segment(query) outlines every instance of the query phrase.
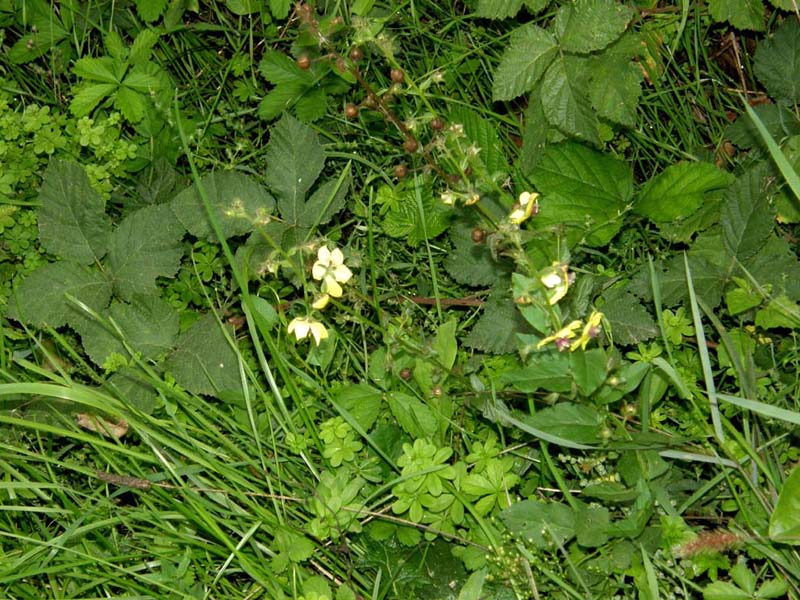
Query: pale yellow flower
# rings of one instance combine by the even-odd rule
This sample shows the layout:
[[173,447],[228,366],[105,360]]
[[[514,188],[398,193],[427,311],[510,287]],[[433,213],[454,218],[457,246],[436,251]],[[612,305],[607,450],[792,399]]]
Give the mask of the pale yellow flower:
[[318,252],[318,258],[312,268],[312,275],[315,280],[322,280],[322,291],[333,297],[338,298],[342,296],[342,287],[338,284],[348,282],[352,276],[352,272],[344,263],[344,256],[340,249],[336,248],[332,251],[326,246],[322,246]]
[[590,340],[596,338],[600,331],[603,314],[595,310],[590,316],[583,328],[583,331],[581,335],[575,343],[570,345],[570,351],[574,351],[578,349],[584,350],[588,344]]
[[536,348],[539,349],[548,344],[554,342],[558,350],[562,351],[571,345],[571,341],[576,335],[576,331],[581,328],[582,324],[581,320],[575,320],[570,323],[552,335],[545,338],[538,342]]
[[545,273],[540,276],[540,280],[547,290],[547,297],[549,305],[554,305],[560,301],[566,294],[569,288],[570,282],[570,276],[568,270],[568,265],[561,263],[555,262]]
[[514,224],[519,225],[529,218],[534,214],[538,213],[538,201],[539,193],[521,192],[518,200],[509,216],[509,221]]
[[321,340],[326,339],[329,335],[327,330],[322,323],[310,317],[297,317],[290,322],[288,326],[288,333],[291,334],[293,333],[298,341],[305,339],[311,334],[317,346],[320,344]]
[[330,294],[322,294],[314,300],[312,304],[312,308],[319,310],[325,309],[330,300]]

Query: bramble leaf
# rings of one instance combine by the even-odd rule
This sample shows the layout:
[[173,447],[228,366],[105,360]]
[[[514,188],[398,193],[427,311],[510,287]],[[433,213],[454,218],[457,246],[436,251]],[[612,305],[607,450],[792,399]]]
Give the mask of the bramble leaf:
[[[240,390],[242,383],[240,379],[237,355],[223,333],[222,326],[218,323],[213,314],[207,314],[179,336],[174,350],[164,363],[165,369],[173,375],[178,384],[194,394],[213,394],[225,390]],[[231,329],[225,326],[232,333]]]
[[599,145],[597,112],[592,108],[586,92],[589,87],[589,73],[586,59],[568,55],[563,55],[553,61],[544,76],[541,87],[541,97],[544,113],[549,123],[562,132]]
[[784,23],[777,29],[772,37],[760,43],[754,57],[754,72],[771,96],[776,99],[785,99],[792,103],[800,103],[800,26],[795,19],[786,19]]
[[167,6],[167,0],[135,0],[135,2],[137,13],[142,20],[148,23],[158,20],[165,10]]
[[563,51],[586,54],[603,49],[619,38],[625,30],[633,15],[633,11],[629,6],[605,0],[579,0],[563,5],[559,9],[554,22],[554,31]]
[[[253,231],[256,225],[265,225],[274,209],[275,201],[265,188],[243,173],[233,171],[210,172],[201,178],[199,183],[204,189],[209,202],[213,208],[225,238],[245,234]],[[200,196],[198,185],[195,184],[178,194],[169,205],[177,218],[190,234],[196,237],[215,241],[216,237],[211,227],[207,212]]]
[[341,388],[337,395],[337,401],[342,407],[348,411],[364,431],[368,431],[376,421],[382,409],[382,392],[366,383],[347,385]]
[[633,62],[630,57],[611,56],[607,52],[591,57],[588,64],[591,74],[589,80],[589,98],[593,107],[597,110],[600,116],[613,122],[628,126],[634,126],[636,117],[636,111],[641,93],[642,72],[640,66]]
[[631,345],[654,338],[659,332],[656,322],[639,301],[629,291],[618,289],[611,289],[602,298],[606,301],[600,308],[610,326],[610,332],[606,332],[613,338],[614,344]]
[[480,18],[497,19],[502,19],[512,17],[516,15],[522,7],[523,0],[479,0],[475,16]]
[[[447,229],[452,209],[433,196],[431,185],[417,184],[413,181],[407,184],[402,182],[395,187],[383,186],[378,191],[377,202],[382,205],[381,211],[383,218],[381,225],[384,232],[391,237],[400,238],[407,237],[408,245],[415,246],[427,239],[433,239]],[[419,192],[421,207],[418,203],[417,193]]]
[[463,107],[458,107],[450,113],[450,122],[463,125],[465,135],[480,151],[478,156],[483,163],[489,175],[499,172],[508,172],[508,165],[500,141],[496,124],[484,119],[476,112]]
[[709,163],[697,162],[685,162],[669,166],[659,174],[649,180],[635,200],[633,211],[655,222],[671,222],[689,217],[703,205],[707,193],[727,187],[733,182],[734,177]]
[[497,101],[513,99],[531,89],[541,77],[557,54],[557,43],[550,33],[531,23],[522,26],[512,32],[508,45],[494,74],[493,89],[493,100]]
[[544,196],[540,201],[540,212],[532,224],[536,229],[553,228],[563,230],[571,244],[584,239],[589,246],[602,246],[608,243],[621,228],[623,215],[633,192],[633,177],[629,166],[624,162],[574,142],[567,142],[547,147],[545,154],[530,175],[537,188]]
[[800,545],[800,467],[795,466],[783,484],[774,511],[770,518],[769,529],[770,537],[784,543],[795,545]]
[[386,396],[386,400],[392,413],[402,428],[415,439],[430,438],[434,436],[438,429],[438,422],[433,412],[426,404],[407,394],[395,391],[389,391]]
[[743,263],[757,254],[768,238],[774,227],[774,208],[770,204],[766,190],[765,168],[753,168],[737,178],[735,185],[731,186],[723,198],[720,221],[722,228],[725,249],[731,257],[735,257]]
[[709,13],[714,21],[719,22],[728,22],[734,27],[738,29],[758,31],[763,31],[765,28],[764,16],[765,16],[764,4],[759,0],[709,0],[708,7]]
[[[778,141],[788,137],[800,135],[800,122],[786,104],[777,104],[767,103],[751,107],[770,135]],[[725,133],[732,143],[740,148],[746,149],[763,146],[763,142],[752,119],[742,116],[728,127]]]
[[24,278],[16,291],[16,299],[13,295],[9,300],[8,317],[40,327],[47,325],[57,328],[65,324],[78,314],[78,308],[68,301],[67,295],[74,297],[96,311],[102,310],[108,303],[112,292],[111,284],[100,271],[88,268],[69,261],[60,261],[46,264],[38,268]]
[[125,300],[131,299],[135,293],[150,294],[156,291],[155,281],[157,277],[172,277],[178,269],[183,250],[180,243],[184,230],[168,205],[161,204],[142,208],[126,217],[112,234],[107,261],[116,292]]
[[449,236],[454,245],[454,249],[446,257],[444,265],[450,275],[461,284],[472,286],[488,286],[493,284],[502,276],[508,273],[510,269],[510,265],[508,261],[499,262],[494,259],[486,241],[482,243],[475,243],[472,238],[472,231],[480,225],[477,219],[465,220],[461,219],[449,229]]
[[530,333],[532,329],[517,308],[509,294],[498,291],[503,285],[499,285],[483,306],[483,313],[468,335],[463,340],[464,346],[492,354],[501,354],[515,352],[519,345],[517,334],[522,333]]
[[49,252],[65,259],[77,262],[84,265],[90,265],[100,260],[107,252],[111,230],[111,221],[105,213],[105,203],[101,196],[92,188],[85,172],[80,166],[74,163],[53,159],[49,164],[45,172],[39,196],[40,206],[38,213],[39,235],[42,246]]

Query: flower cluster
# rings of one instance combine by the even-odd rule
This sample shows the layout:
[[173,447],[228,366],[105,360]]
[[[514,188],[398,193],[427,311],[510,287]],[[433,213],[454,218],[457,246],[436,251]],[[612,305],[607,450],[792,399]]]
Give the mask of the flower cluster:
[[[594,310],[585,323],[579,320],[574,320],[558,331],[553,334],[542,339],[537,345],[537,350],[550,343],[555,343],[557,350],[562,351],[568,348],[572,351],[579,349],[584,350],[590,341],[598,336],[600,332],[603,313]],[[582,329],[580,336],[576,340],[577,332]]]
[[[338,298],[342,297],[343,291],[341,284],[347,283],[352,277],[352,272],[344,263],[344,256],[341,250],[337,248],[331,250],[326,246],[321,246],[318,251],[317,258],[312,267],[311,273],[314,280],[321,282],[321,294],[317,295],[310,307],[315,310],[323,310],[329,302],[331,297]],[[302,317],[296,317],[288,324],[288,334],[294,334],[298,342],[310,336],[317,346],[330,335],[322,322],[310,315]]]

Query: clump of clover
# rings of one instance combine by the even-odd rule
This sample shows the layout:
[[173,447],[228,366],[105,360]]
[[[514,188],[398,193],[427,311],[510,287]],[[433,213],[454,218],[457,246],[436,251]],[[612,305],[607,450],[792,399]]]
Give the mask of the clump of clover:
[[317,346],[325,339],[329,338],[329,332],[318,316],[328,305],[331,298],[341,298],[343,294],[342,285],[350,281],[353,272],[346,266],[343,252],[338,248],[330,249],[327,245],[323,245],[318,249],[317,260],[312,264],[311,273],[313,280],[320,282],[319,289],[315,289],[313,301],[307,304],[310,308],[305,315],[293,318],[288,327],[288,333],[294,335],[297,341],[311,337]]

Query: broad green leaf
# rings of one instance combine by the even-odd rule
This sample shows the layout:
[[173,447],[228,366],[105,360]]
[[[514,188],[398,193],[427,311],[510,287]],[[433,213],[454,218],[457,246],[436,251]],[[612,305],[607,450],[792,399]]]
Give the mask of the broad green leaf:
[[422,184],[417,179],[399,183],[395,188],[385,185],[378,190],[377,199],[378,204],[382,205],[381,210],[382,217],[381,227],[388,236],[398,238],[406,237],[409,245],[416,246],[426,239],[433,239],[447,229],[452,209],[435,197],[429,184]]
[[551,34],[536,25],[529,23],[522,26],[512,32],[506,49],[494,74],[493,87],[493,101],[510,100],[530,90],[542,76],[557,54],[557,45]]
[[483,592],[483,588],[488,572],[487,568],[482,568],[471,574],[461,589],[457,600],[480,600],[484,598]]
[[688,217],[671,222],[663,221],[658,223],[659,234],[668,241],[675,243],[689,244],[698,232],[702,232],[718,224],[720,219],[720,213],[722,204],[723,190],[717,190],[706,194],[703,202],[698,210]]
[[774,510],[770,518],[769,529],[769,535],[773,540],[793,545],[800,545],[800,467],[795,466],[783,484]]
[[415,439],[432,438],[438,432],[438,421],[432,410],[426,404],[407,394],[395,391],[389,391],[386,396],[386,400],[393,415],[402,428]]
[[800,262],[794,249],[785,239],[773,233],[758,253],[744,265],[747,270],[761,286],[771,285],[773,297],[784,293],[791,302],[800,301]]
[[[158,41],[160,35],[157,30],[150,28],[144,28],[136,36],[130,50],[129,63],[135,65],[148,61],[151,57],[153,48]],[[165,0],[159,0],[166,5]],[[159,1],[153,3],[158,5]]]
[[311,123],[321,118],[326,114],[328,106],[328,97],[326,91],[319,87],[305,88],[304,92],[297,101],[294,108],[295,114],[299,120],[305,123]]
[[[701,256],[690,253],[689,262],[697,296],[710,308],[716,307],[721,300],[723,290],[730,278],[730,272],[718,265]],[[670,308],[679,304],[688,298],[686,276],[682,256],[677,256],[665,262],[660,261],[656,263],[655,269],[661,293],[663,307]],[[629,290],[647,303],[653,300],[651,284],[647,264],[633,277]],[[718,236],[712,236],[709,241],[716,239],[717,251],[718,255],[721,241]],[[620,315],[620,319],[624,320],[624,315]]]
[[555,34],[563,51],[586,54],[603,49],[621,36],[633,15],[633,11],[629,6],[606,0],[577,0],[563,6],[559,9],[554,22],[554,28]]
[[291,0],[269,0],[269,4],[272,15],[276,19],[285,19],[288,15],[291,4]]
[[786,580],[780,579],[773,579],[767,581],[758,588],[757,592],[759,599],[778,598],[786,597],[788,590],[788,584]]
[[724,196],[721,212],[721,223],[725,249],[731,257],[736,257],[739,261],[744,262],[756,255],[764,245],[774,227],[774,208],[770,204],[766,188],[765,171],[762,167],[749,170],[737,179],[735,185],[731,186]]
[[7,58],[13,64],[21,64],[29,62],[44,55],[70,36],[69,31],[62,26],[57,17],[48,7],[48,14],[43,17],[35,18],[31,24],[36,26],[36,30],[19,38],[8,51]]
[[114,323],[118,327],[126,343],[136,352],[140,352],[144,358],[155,358],[172,348],[179,331],[179,315],[168,303],[156,296],[145,296],[135,295],[130,303],[114,301],[108,309],[100,313],[101,317],[110,323],[99,322],[88,315],[81,315],[82,319],[73,319],[71,323],[81,336],[81,340],[88,355],[96,364],[102,366],[113,352],[125,357],[129,356],[114,327]]
[[450,113],[450,122],[463,125],[465,135],[480,151],[478,155],[489,175],[499,172],[508,172],[508,166],[498,134],[496,124],[479,116],[475,111],[462,107],[458,107]]
[[590,246],[605,246],[621,228],[623,215],[633,192],[633,175],[627,163],[574,142],[548,146],[544,156],[530,175],[536,187],[544,196],[540,201],[540,212],[532,223],[538,229],[552,228],[566,233],[567,239],[574,243],[583,240]]
[[85,172],[80,166],[74,163],[53,159],[45,171],[39,195],[40,206],[38,212],[39,235],[42,246],[49,252],[62,258],[86,265],[94,264],[104,256],[108,248],[111,226],[110,218],[105,214],[105,203],[101,196],[92,188]]
[[500,291],[498,287],[489,297],[483,308],[483,312],[472,330],[462,341],[464,346],[492,354],[501,354],[514,352],[519,348],[518,333],[529,334],[532,330],[508,294]]
[[128,88],[145,95],[161,87],[161,81],[152,65],[139,65],[134,67],[125,78],[122,83],[123,88]]
[[589,350],[570,352],[570,368],[576,385],[581,394],[588,397],[592,395],[603,383],[607,376],[608,362],[608,358],[605,352],[602,348],[594,348]]
[[737,29],[744,30],[763,31],[765,28],[765,14],[764,5],[761,0],[709,0],[708,5],[709,13],[714,21],[719,22],[727,22]]
[[[128,49],[119,33],[113,29],[110,29],[103,34],[103,40],[106,53],[113,61],[115,65],[115,71],[119,76],[124,71],[128,56]],[[95,60],[103,60],[108,57],[103,57]]]
[[703,590],[703,596],[704,600],[749,600],[754,597],[747,592],[728,582],[716,581],[708,585]]
[[141,93],[130,88],[123,86],[118,89],[114,99],[114,107],[121,112],[124,117],[132,123],[136,123],[142,120],[144,116],[146,108],[146,103],[145,98]]
[[9,300],[7,316],[22,322],[30,323],[38,327],[46,325],[57,328],[64,325],[77,314],[78,308],[68,301],[67,296],[73,297],[96,311],[102,310],[108,303],[111,296],[111,284],[98,270],[85,267],[69,261],[62,261],[45,264],[26,276]]
[[119,72],[119,68],[111,57],[105,56],[97,58],[85,57],[77,60],[73,68],[73,73],[79,77],[90,81],[99,83],[119,85],[121,73]]
[[322,170],[325,160],[325,154],[317,135],[312,129],[289,115],[285,115],[271,130],[266,152],[267,166],[265,177],[266,183],[277,199],[277,206],[283,220],[293,225],[298,225],[305,206],[305,197]]
[[125,300],[131,299],[135,293],[150,294],[156,292],[155,281],[157,277],[172,277],[177,272],[184,249],[180,243],[184,230],[168,205],[157,205],[140,209],[124,219],[112,234],[108,256],[108,268],[113,279],[116,292]]
[[[766,103],[752,107],[753,111],[764,126],[771,137],[779,141],[800,134],[800,122],[787,105],[781,104]],[[755,125],[751,119],[743,115],[727,128],[725,135],[731,142],[740,148],[747,149],[757,147],[763,147],[763,142]]]
[[159,19],[164,12],[168,4],[168,0],[135,0],[137,12],[140,18],[147,23],[151,23]]
[[[254,181],[250,176],[234,171],[220,171],[207,173],[199,181],[221,227],[225,239],[251,232],[257,226],[267,225],[276,203],[265,188]],[[201,199],[198,184],[194,184],[177,195],[169,205],[177,218],[190,234],[196,237],[216,241],[216,236],[211,226],[206,208]]]
[[[779,328],[787,328],[791,329],[800,327],[800,307],[797,303],[791,302],[784,293],[771,299],[768,305],[756,313],[755,320],[756,326],[764,329]],[[759,295],[759,301],[762,301]]]
[[431,347],[436,353],[439,362],[444,369],[448,370],[452,369],[456,358],[458,347],[456,337],[456,331],[458,323],[456,319],[451,319],[440,326],[434,339]]
[[313,75],[307,70],[301,70],[296,61],[292,59],[284,53],[273,50],[267,50],[259,64],[259,70],[268,81],[276,85],[283,84],[302,84],[306,86],[313,83]]
[[262,0],[227,0],[226,3],[227,8],[234,14],[240,16],[250,15],[254,13],[262,11]]
[[[800,197],[796,195],[787,179],[787,184],[781,186],[775,198],[775,202],[778,222],[784,224],[791,224],[800,223]],[[781,149],[786,158],[789,168],[793,169],[795,174],[800,173],[800,135],[793,135],[783,143]]]
[[[174,350],[164,363],[164,368],[173,375],[177,383],[192,393],[212,395],[222,390],[240,390],[242,385],[240,378],[237,354],[232,348],[213,314],[206,314],[186,331],[179,336]],[[232,328],[225,326],[231,337],[233,334]]]
[[478,0],[478,4],[475,16],[479,18],[498,19],[502,19],[512,17],[518,13],[522,6],[524,0]]
[[500,518],[511,533],[515,536],[541,549],[551,548],[553,544],[561,547],[575,536],[576,523],[574,511],[566,505],[554,502],[549,504],[539,500],[529,499],[514,504],[500,513]]
[[280,84],[268,92],[259,104],[257,111],[259,118],[266,120],[271,120],[277,117],[296,104],[306,91],[307,85],[300,83],[287,83]]
[[671,222],[689,217],[703,205],[707,193],[727,187],[734,181],[732,176],[709,163],[699,162],[685,162],[669,166],[659,174],[649,180],[636,199],[634,205],[635,212],[656,222]]
[[623,289],[612,289],[603,296],[605,302],[600,308],[611,327],[608,333],[616,344],[624,345],[631,345],[654,338],[659,334],[659,329],[654,319],[641,303],[629,292]]
[[489,286],[508,273],[510,266],[508,261],[498,262],[493,257],[487,240],[477,244],[472,238],[472,232],[477,228],[482,229],[482,223],[477,219],[464,218],[466,215],[460,215],[460,219],[448,229],[449,238],[454,246],[445,259],[444,265],[448,273],[457,281],[462,284],[472,286]]
[[107,380],[106,384],[114,390],[116,396],[122,400],[127,406],[131,406],[140,411],[146,414],[152,413],[156,406],[157,398],[156,390],[151,386],[141,380],[132,369],[124,368],[115,373]]
[[531,394],[541,390],[560,393],[569,392],[572,388],[572,376],[570,370],[569,355],[553,351],[551,352],[541,352],[531,355],[526,366],[504,373],[500,378],[500,384],[509,385],[520,392]]
[[761,42],[756,51],[754,59],[754,72],[758,78],[773,98],[787,100],[792,103],[800,103],[800,26],[795,19],[789,18],[777,29],[772,37]]
[[620,58],[616,57],[609,57],[604,54],[589,59],[591,74],[589,80],[589,98],[593,107],[597,110],[600,116],[613,122],[632,127],[636,120],[636,112],[641,94],[642,73],[640,66],[631,61],[629,57]]
[[590,506],[582,503],[576,514],[576,533],[577,541],[581,546],[595,548],[600,547],[608,541],[609,535],[610,511],[604,506]]
[[541,86],[541,96],[544,113],[549,123],[564,133],[595,144],[599,144],[598,123],[596,111],[592,108],[587,93],[589,86],[590,73],[586,67],[589,63],[584,59],[568,55],[562,55],[554,60],[545,74]]
[[334,216],[344,208],[350,191],[351,179],[351,173],[348,166],[338,177],[320,184],[314,192],[303,205],[302,210],[298,215],[298,225],[302,227],[309,227],[328,223]]
[[115,92],[118,88],[118,84],[90,84],[75,87],[77,91],[70,104],[70,111],[77,117],[82,117],[90,114],[101,101]]
[[563,439],[580,444],[587,444],[596,443],[601,440],[599,435],[603,424],[603,417],[591,406],[566,402],[559,402],[553,406],[544,408],[531,415],[521,418],[523,422],[532,427]]
[[341,388],[337,395],[337,403],[351,414],[364,431],[368,431],[375,422],[382,408],[382,391],[364,383],[345,386]]
[[541,159],[548,141],[548,134],[551,127],[545,115],[541,97],[541,84],[534,87],[528,98],[528,105],[525,112],[522,150],[516,165],[524,172],[531,172]]

